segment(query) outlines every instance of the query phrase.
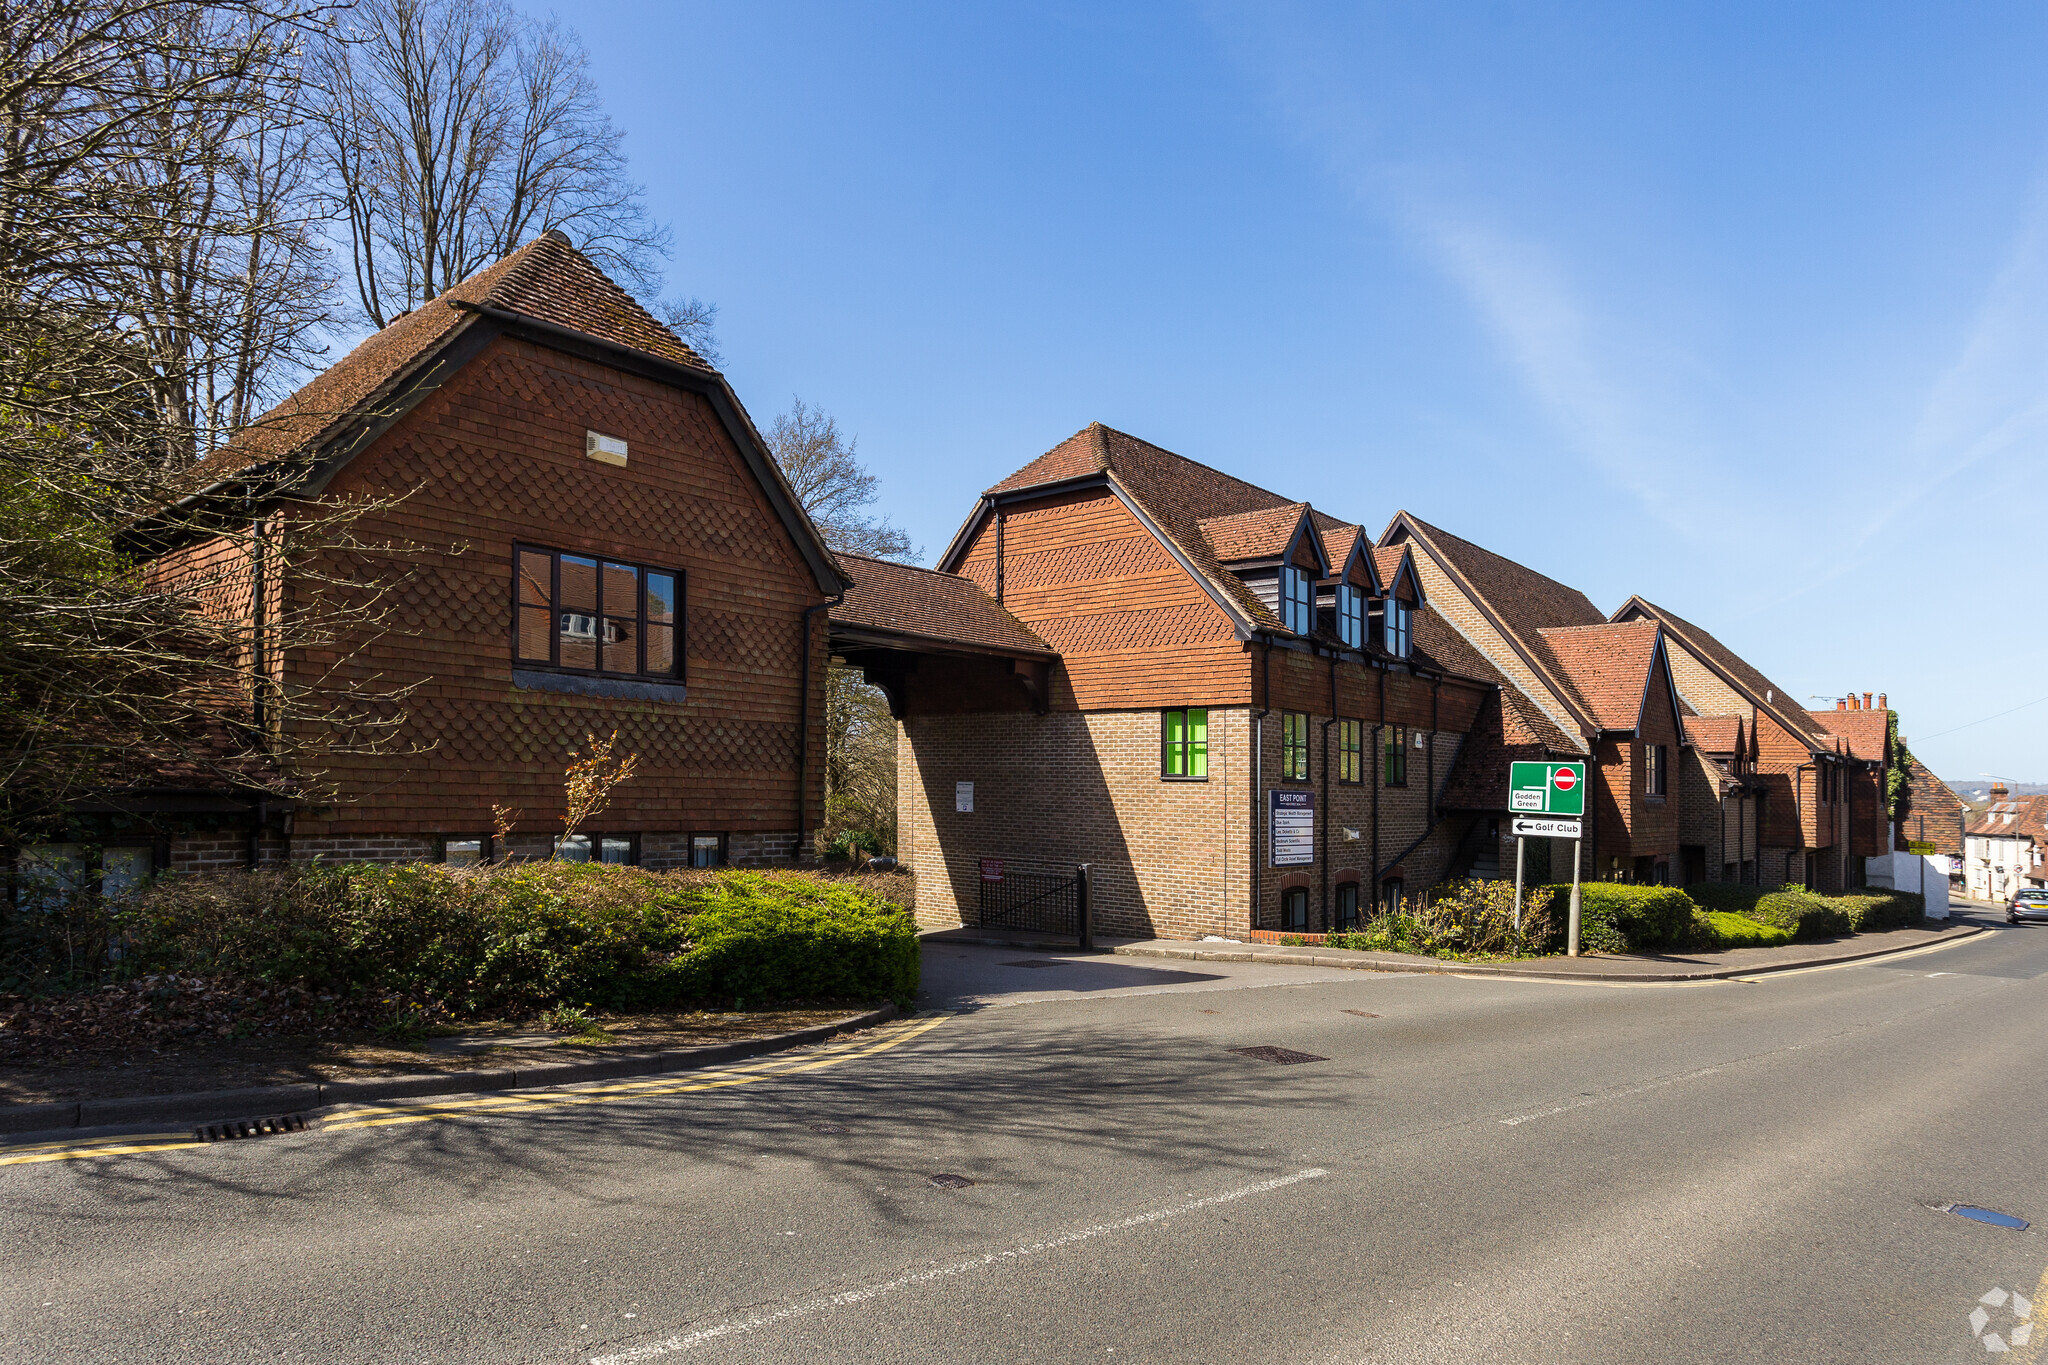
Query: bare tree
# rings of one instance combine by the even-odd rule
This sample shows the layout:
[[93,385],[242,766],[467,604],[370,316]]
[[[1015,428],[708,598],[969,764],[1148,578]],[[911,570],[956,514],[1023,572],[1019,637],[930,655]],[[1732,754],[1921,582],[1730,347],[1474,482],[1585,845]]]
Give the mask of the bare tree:
[[[656,294],[670,238],[647,211],[642,188],[629,177],[621,133],[606,116],[580,40],[557,22],[526,19],[502,0],[360,0],[321,46],[315,65],[325,174],[347,232],[355,292],[365,318],[380,328],[545,230],[564,229],[587,255],[638,293]],[[670,323],[701,349],[711,350],[713,309],[689,299],[670,308]]]
[[[187,510],[192,456],[259,407],[284,367],[307,354],[320,286],[310,276],[288,119],[298,40],[316,13],[296,0],[0,0],[0,597],[0,840],[15,837],[80,793],[181,769],[185,778],[262,788],[277,781],[276,745],[292,732],[287,710],[326,711],[330,748],[391,726],[393,699],[279,686],[275,662],[286,648],[317,647],[340,659],[385,624],[377,593],[358,590],[362,560],[404,559],[405,548],[354,543],[350,528],[363,508],[309,503],[264,516],[256,508]],[[273,586],[297,562],[332,565],[332,608],[282,613]],[[174,570],[145,559],[144,525],[166,543],[209,543],[213,549]]]
[[[883,692],[867,683],[859,669],[834,664],[826,678],[826,808],[821,840],[893,852],[896,838],[896,725]],[[917,553],[905,533],[869,510],[878,499],[877,479],[858,459],[856,439],[845,436],[832,416],[794,396],[789,410],[774,419],[765,438],[796,495],[832,550],[900,561],[914,561]]]
[[765,436],[786,479],[832,549],[884,559],[912,562],[918,555],[905,532],[867,511],[878,500],[877,479],[858,460],[856,439],[844,436],[834,418],[794,396],[790,410],[776,417]]

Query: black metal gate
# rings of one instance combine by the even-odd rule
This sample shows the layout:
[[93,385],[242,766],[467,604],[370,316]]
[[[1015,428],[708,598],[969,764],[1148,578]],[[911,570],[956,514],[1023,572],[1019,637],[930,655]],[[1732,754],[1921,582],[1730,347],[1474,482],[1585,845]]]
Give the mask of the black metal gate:
[[1088,865],[1083,864],[1070,874],[1044,874],[1005,872],[992,879],[985,876],[979,883],[978,927],[1031,931],[1072,938],[1083,948],[1092,947],[1088,889]]

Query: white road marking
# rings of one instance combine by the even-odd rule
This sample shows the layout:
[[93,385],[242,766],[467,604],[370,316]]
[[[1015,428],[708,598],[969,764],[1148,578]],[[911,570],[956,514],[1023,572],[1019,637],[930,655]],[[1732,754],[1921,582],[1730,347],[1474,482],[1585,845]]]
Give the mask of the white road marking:
[[1052,1238],[901,1276],[893,1280],[829,1296],[801,1301],[755,1317],[731,1320],[610,1355],[591,1358],[591,1365],[629,1365],[688,1350],[707,1341],[751,1332],[823,1310],[862,1303],[910,1287],[1058,1249],[1114,1233],[1154,1223],[1326,1176],[1324,1168],[1311,1168],[1205,1198],[1087,1227]]
[[1584,1107],[1649,1092],[1675,1084],[1715,1074],[1721,1070],[1721,1066],[1713,1066],[1654,1081],[1641,1085],[1582,1098],[1568,1103],[1499,1120],[1503,1126],[1516,1126],[1537,1119],[1550,1117]]

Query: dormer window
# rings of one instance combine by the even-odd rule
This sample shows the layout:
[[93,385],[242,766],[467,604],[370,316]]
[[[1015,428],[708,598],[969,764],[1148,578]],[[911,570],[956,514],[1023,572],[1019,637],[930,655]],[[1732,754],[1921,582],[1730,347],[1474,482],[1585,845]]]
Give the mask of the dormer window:
[[1313,620],[1313,599],[1310,578],[1306,572],[1291,565],[1283,565],[1280,570],[1279,581],[1280,615],[1283,626],[1290,631],[1302,634],[1310,633]]
[[1346,646],[1356,649],[1363,648],[1365,634],[1365,614],[1364,595],[1356,588],[1349,585],[1339,585],[1336,590],[1336,618],[1338,635]]
[[1384,615],[1385,645],[1388,652],[1396,657],[1405,658],[1410,656],[1412,641],[1412,608],[1397,598],[1390,597],[1387,601]]

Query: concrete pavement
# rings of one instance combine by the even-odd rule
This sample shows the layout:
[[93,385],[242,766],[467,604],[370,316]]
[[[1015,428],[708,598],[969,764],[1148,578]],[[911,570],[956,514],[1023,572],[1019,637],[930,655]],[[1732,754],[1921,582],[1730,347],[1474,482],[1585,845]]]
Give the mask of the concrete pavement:
[[[1992,1290],[2006,1291],[1984,1329],[2011,1332],[2010,1290],[2048,1302],[2048,1242],[1935,1211],[1963,1201],[2048,1220],[2048,1179],[2038,1155],[2048,930],[2001,928],[1922,956],[1737,982],[1615,985],[1279,969],[1257,964],[1110,963],[1172,978],[1059,977],[1070,968],[1004,968],[1014,949],[935,966],[927,982],[973,1011],[890,1026],[928,1029],[888,1050],[691,1092],[281,1136],[231,1146],[0,1168],[0,1359],[11,1361],[290,1359],[330,1361],[821,1360],[1942,1361],[1985,1357],[1969,1315]],[[1280,1047],[1324,1060],[1278,1066],[1231,1050]]]

